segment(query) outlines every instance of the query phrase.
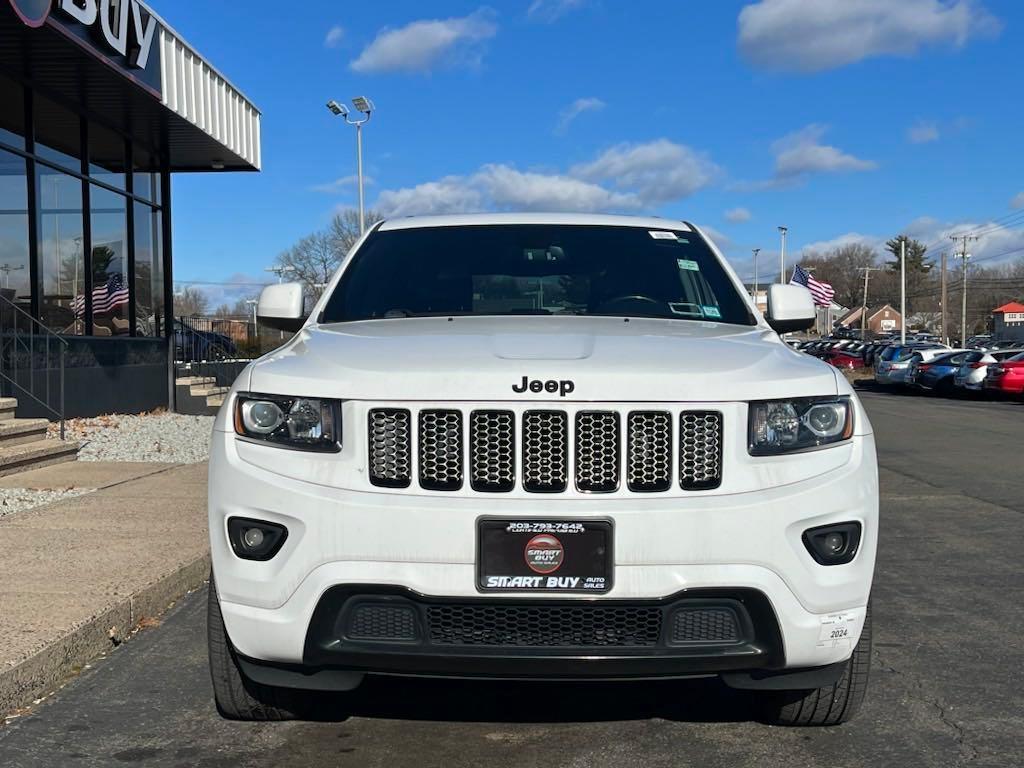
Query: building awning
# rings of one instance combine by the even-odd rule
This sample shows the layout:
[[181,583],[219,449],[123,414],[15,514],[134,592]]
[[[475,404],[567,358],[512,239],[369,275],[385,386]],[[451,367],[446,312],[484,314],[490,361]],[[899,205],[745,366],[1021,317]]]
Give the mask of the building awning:
[[1011,302],[992,310],[992,314],[1003,313],[1024,313],[1024,304],[1016,302]]
[[[15,0],[0,4],[0,67],[30,82],[34,90],[79,107],[84,114],[167,156],[171,171],[260,170],[260,113],[248,99],[140,0],[113,2],[109,0]],[[101,9],[109,10],[109,20],[101,19]]]

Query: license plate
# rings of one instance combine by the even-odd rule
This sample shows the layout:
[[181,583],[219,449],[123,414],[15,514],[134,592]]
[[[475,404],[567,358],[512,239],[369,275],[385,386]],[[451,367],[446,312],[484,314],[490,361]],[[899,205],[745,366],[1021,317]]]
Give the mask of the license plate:
[[477,587],[481,592],[570,592],[603,593],[612,588],[612,523],[607,520],[572,521],[568,520],[514,520],[485,518],[478,521]]

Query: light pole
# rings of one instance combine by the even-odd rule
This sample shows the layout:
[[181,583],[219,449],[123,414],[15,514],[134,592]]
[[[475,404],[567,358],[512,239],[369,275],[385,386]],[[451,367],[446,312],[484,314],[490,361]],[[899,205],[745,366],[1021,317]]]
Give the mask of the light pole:
[[753,248],[752,250],[753,256],[754,276],[753,295],[754,293],[755,306],[757,302],[758,284],[759,280],[758,267],[758,256],[761,249],[759,248]]
[[280,266],[265,268],[265,271],[269,272],[277,276],[279,284],[283,282],[283,274],[288,273],[293,273],[296,271],[295,267],[286,265],[284,266]]
[[375,108],[372,102],[364,96],[359,96],[352,99],[352,103],[356,110],[366,116],[360,120],[352,120],[349,116],[349,111],[345,106],[334,100],[328,102],[326,107],[336,116],[344,117],[345,123],[356,126],[357,136],[357,169],[360,230],[361,236],[365,231],[364,194],[362,150],[362,125],[369,121]]
[[788,227],[784,226],[777,226],[781,236],[780,267],[780,275],[779,284],[785,284],[785,261],[786,239],[788,231]]
[[257,316],[257,312],[258,300],[254,299],[246,300],[246,304],[252,307],[252,317],[254,334],[254,338],[258,341],[259,336]]

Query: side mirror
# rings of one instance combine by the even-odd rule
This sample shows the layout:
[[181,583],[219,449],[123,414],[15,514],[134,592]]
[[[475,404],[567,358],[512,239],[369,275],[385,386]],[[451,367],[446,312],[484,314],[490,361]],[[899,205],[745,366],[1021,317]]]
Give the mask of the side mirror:
[[780,334],[804,330],[813,326],[816,320],[816,309],[810,291],[802,286],[775,284],[769,287],[767,295],[767,305],[766,320],[773,330]]
[[304,286],[300,283],[284,283],[271,285],[264,288],[260,296],[257,309],[257,318],[260,323],[273,329],[290,332],[295,332],[301,329],[305,321],[306,317],[304,310]]

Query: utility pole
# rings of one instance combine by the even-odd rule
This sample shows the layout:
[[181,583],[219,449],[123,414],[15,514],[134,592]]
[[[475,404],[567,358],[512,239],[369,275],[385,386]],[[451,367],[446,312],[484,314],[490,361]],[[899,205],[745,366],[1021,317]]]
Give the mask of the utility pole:
[[866,340],[867,321],[868,301],[868,284],[870,277],[870,272],[880,270],[880,268],[866,267],[860,268],[864,273],[864,285],[862,309],[861,324],[861,341]]
[[780,267],[780,275],[779,284],[785,284],[785,260],[786,240],[788,231],[788,227],[784,226],[777,226],[781,236]]
[[961,346],[966,345],[967,333],[967,292],[968,260],[972,257],[967,252],[967,245],[969,241],[978,240],[977,236],[965,235],[953,235],[949,238],[955,242],[960,241],[960,252],[953,254],[962,260],[962,306],[961,329]]
[[900,260],[901,282],[901,344],[905,346],[906,340],[906,263],[905,259],[906,241],[906,235],[901,238],[901,255]]
[[758,284],[759,280],[758,269],[758,256],[761,249],[759,248],[753,248],[752,251],[753,255],[754,275],[754,281],[753,290],[755,306],[757,302]]
[[940,276],[941,288],[940,321],[940,338],[944,344],[948,344],[947,321],[947,304],[948,296],[947,273],[947,251],[941,252],[941,272]]

